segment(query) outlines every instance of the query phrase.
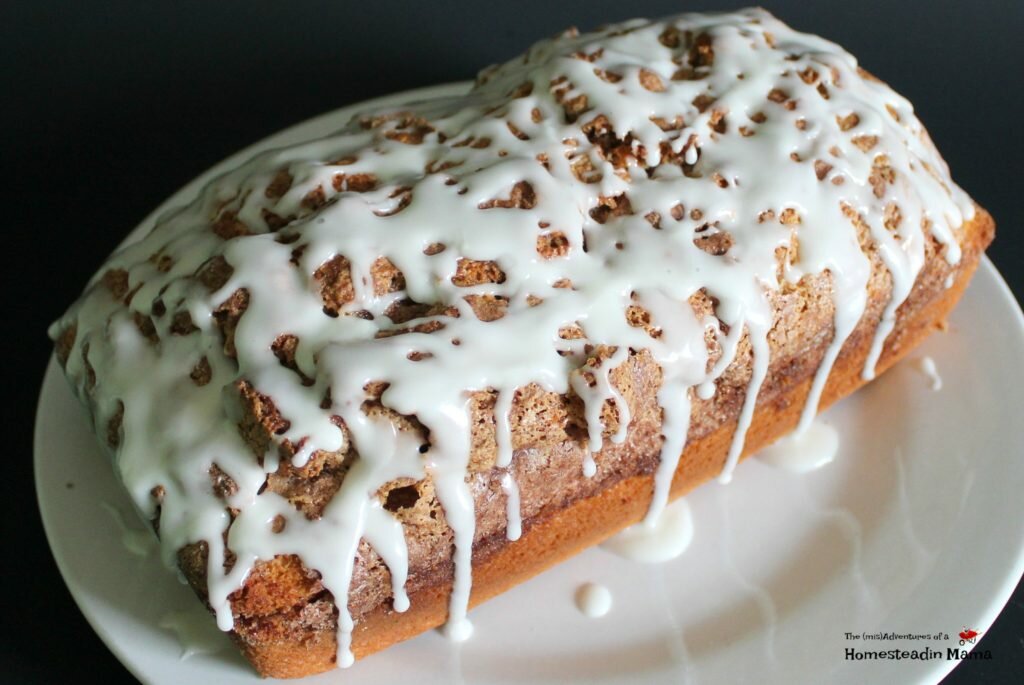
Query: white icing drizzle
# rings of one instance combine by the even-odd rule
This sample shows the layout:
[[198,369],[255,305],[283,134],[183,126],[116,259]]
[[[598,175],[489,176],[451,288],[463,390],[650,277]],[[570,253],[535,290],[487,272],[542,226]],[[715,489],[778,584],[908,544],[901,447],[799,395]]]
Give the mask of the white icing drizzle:
[[408,568],[408,552],[403,530],[400,523],[386,512],[378,500],[373,500],[368,508],[363,537],[380,555],[391,571],[393,609],[398,612],[405,612],[409,607],[409,599],[405,590],[405,584]]
[[575,602],[579,611],[589,618],[599,618],[608,614],[613,604],[612,594],[608,588],[596,583],[588,582],[580,586],[575,593]]
[[612,442],[618,444],[625,441],[630,417],[629,407],[618,390],[611,382],[610,373],[627,359],[628,351],[627,347],[619,347],[611,357],[599,365],[575,370],[570,377],[570,385],[573,390],[584,402],[586,420],[588,428],[588,453],[584,456],[583,471],[585,476],[589,478],[596,474],[597,469],[593,454],[600,452],[603,446],[603,434],[604,426],[601,414],[607,400],[611,399],[619,418],[617,430],[611,438]]
[[700,323],[688,307],[666,296],[661,292],[642,293],[641,297],[661,333],[659,340],[675,354],[655,353],[655,359],[662,368],[662,384],[658,394],[658,402],[662,409],[662,432],[664,441],[655,478],[653,495],[644,524],[650,528],[656,527],[660,516],[668,501],[672,480],[685,445],[691,417],[691,402],[689,388],[702,382],[706,383],[707,350],[703,343],[704,329],[711,328],[718,332],[718,322],[713,319]]
[[767,373],[769,365],[769,347],[767,337],[768,330],[766,322],[761,322],[754,326],[748,320],[748,327],[751,343],[753,347],[752,368],[752,375],[747,387],[743,405],[738,420],[736,431],[730,446],[725,465],[719,477],[720,483],[727,483],[731,481],[733,472],[743,451],[747,431],[752,420],[756,404],[756,399]]
[[[797,439],[811,429],[819,407],[821,396],[835,362],[849,336],[858,324],[867,304],[867,287],[871,272],[869,263],[865,260],[839,260],[831,260],[828,267],[832,276],[833,296],[835,308],[833,337],[815,374],[795,432]],[[846,250],[857,251],[856,236],[851,235]],[[822,255],[827,261],[828,256]]]
[[815,420],[806,429],[795,431],[763,449],[757,455],[758,459],[773,466],[797,473],[803,473],[820,468],[832,462],[837,454],[840,444],[838,432],[832,427],[819,420]]
[[653,522],[649,517],[642,522],[629,527],[602,543],[601,548],[632,561],[651,564],[665,562],[678,557],[688,548],[693,539],[694,529],[690,507],[685,499],[679,499],[664,509],[660,517]]
[[497,454],[496,465],[501,468],[506,468],[511,464],[513,455],[510,419],[509,415],[511,411],[514,392],[500,392],[496,399],[495,413]]
[[[209,600],[224,631],[234,624],[229,600],[257,561],[293,553],[319,572],[338,609],[338,664],[352,663],[348,595],[360,539],[377,551],[391,570],[395,609],[404,609],[408,556],[402,528],[381,508],[376,492],[395,478],[431,479],[454,538],[454,579],[447,633],[467,637],[475,515],[467,475],[471,446],[468,393],[496,392],[497,465],[510,467],[516,451],[509,418],[517,390],[534,383],[547,392],[577,393],[585,404],[588,444],[584,474],[597,474],[609,407],[618,418],[612,444],[629,437],[630,407],[613,373],[635,350],[647,349],[662,369],[663,445],[647,527],[657,525],[688,433],[692,395],[707,399],[748,338],[752,373],[721,480],[728,481],[740,456],[770,360],[771,292],[781,288],[777,249],[790,251],[781,277],[791,282],[828,269],[832,276],[836,328],[804,409],[801,426],[806,431],[841,345],[864,313],[869,265],[845,206],[860,216],[894,284],[863,373],[868,378],[923,261],[926,226],[954,265],[960,256],[954,232],[973,212],[972,203],[953,182],[908,102],[881,83],[860,76],[855,58],[828,41],[792,30],[760,9],[728,14],[684,14],[659,22],[636,20],[584,35],[568,34],[534,45],[523,57],[485,71],[470,94],[376,111],[323,139],[262,154],[211,183],[191,205],[162,216],[148,236],[116,253],[51,333],[78,329],[65,369],[103,436],[121,410],[116,469],[145,517],[158,515],[152,488],[164,489],[158,517],[163,558],[171,564],[179,547],[201,541],[207,543]],[[302,468],[317,451],[358,455],[321,517],[312,521],[264,485],[288,444],[293,466]],[[259,461],[240,434],[236,383],[242,379],[271,400],[286,422]],[[352,296],[327,315],[315,273],[338,255],[348,260]],[[368,382],[387,383],[380,404],[425,426],[430,444],[363,408]],[[228,356],[216,308],[243,289],[249,297],[234,332],[235,355]],[[504,275],[473,285],[456,284],[461,259],[495,262]],[[388,308],[407,299],[455,310],[393,323]],[[231,266],[230,278],[212,293],[194,275],[215,256]],[[398,291],[379,294],[373,265],[384,256],[405,278]],[[508,537],[520,529],[516,487],[510,470],[501,483],[508,500]],[[487,322],[478,319],[468,297],[498,298],[505,315]],[[687,301],[702,289],[718,303],[713,316],[699,321]],[[273,344],[286,333],[297,339],[293,369],[281,364]],[[102,282],[111,268],[125,272],[129,307]],[[214,464],[238,486],[227,496],[212,492],[209,471]],[[632,325],[623,313],[633,303],[650,314],[653,331]],[[711,330],[722,355],[710,365],[704,335]],[[246,229],[228,240],[210,228],[214,222]],[[179,335],[171,322],[187,313],[195,330]],[[703,241],[724,232],[724,249],[705,249]],[[538,239],[560,247],[555,256],[538,253]],[[189,374],[205,363],[209,378],[200,385]],[[224,532],[236,562],[225,572]],[[393,333],[429,323],[441,330]],[[153,324],[149,340],[135,317]],[[282,171],[290,183],[270,192]],[[558,335],[575,326],[582,337]]]
[[924,356],[918,362],[919,369],[929,378],[931,390],[937,392],[941,390],[943,386],[943,382],[933,358],[929,356]]
[[518,487],[514,477],[511,473],[504,473],[501,479],[501,486],[506,496],[506,513],[507,519],[506,538],[512,541],[518,540],[522,532],[522,525],[520,499]]
[[472,496],[465,481],[466,464],[462,464],[462,470],[452,469],[442,472],[438,470],[432,473],[439,498],[444,507],[447,519],[454,533],[454,568],[455,575],[449,603],[449,616],[444,628],[444,634],[450,639],[457,642],[465,641],[472,635],[473,627],[467,616],[471,585],[471,564],[472,546],[475,529],[475,510]]

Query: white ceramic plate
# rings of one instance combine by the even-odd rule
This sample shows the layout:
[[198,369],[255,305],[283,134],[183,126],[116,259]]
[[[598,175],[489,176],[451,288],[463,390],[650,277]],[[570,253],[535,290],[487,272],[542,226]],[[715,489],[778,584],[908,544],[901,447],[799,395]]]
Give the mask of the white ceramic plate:
[[[825,415],[844,440],[836,461],[817,471],[799,476],[751,460],[742,464],[732,485],[705,485],[689,497],[696,529],[693,545],[680,559],[661,565],[643,567],[596,548],[473,611],[475,637],[459,647],[431,632],[356,664],[343,678],[349,683],[690,682],[937,682],[958,663],[945,657],[964,627],[984,633],[1008,599],[1024,569],[1024,437],[1017,413],[1024,404],[1024,321],[1014,298],[987,259],[953,316],[948,334],[933,336],[906,361]],[[114,511],[128,520],[128,542],[147,540],[55,362],[51,362],[42,389],[36,425],[35,462],[39,503],[50,544],[69,589],[95,630],[124,664],[145,683],[217,682],[226,685],[261,682],[212,622],[187,587],[179,584],[154,556],[129,553]],[[296,126],[234,156],[181,190],[145,221],[133,235],[149,228],[156,214],[190,199],[209,178],[260,150],[323,135],[345,121],[359,106],[336,111]],[[614,595],[613,611],[602,619],[587,619],[573,607],[574,590],[586,580],[605,584]],[[849,661],[845,650],[888,650],[894,647],[938,650],[942,656],[933,660]],[[201,627],[197,653],[185,659],[175,633],[160,626],[169,618]],[[915,642],[848,640],[846,633],[947,633],[949,638]],[[464,83],[409,92],[364,105],[461,92]],[[934,358],[945,387],[936,393],[917,364],[925,354]],[[339,682],[338,672],[307,679],[311,683]]]

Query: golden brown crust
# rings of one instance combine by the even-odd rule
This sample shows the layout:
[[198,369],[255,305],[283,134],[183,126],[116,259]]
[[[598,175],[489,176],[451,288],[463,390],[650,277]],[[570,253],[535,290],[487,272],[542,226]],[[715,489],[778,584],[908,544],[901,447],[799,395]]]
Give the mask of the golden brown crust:
[[[613,470],[600,474],[592,491],[569,486],[559,501],[545,501],[542,506],[524,509],[524,533],[517,542],[506,542],[502,522],[481,521],[480,528],[491,532],[475,539],[472,605],[476,605],[520,583],[639,520],[646,511],[653,486],[652,470],[661,443],[650,434],[651,387],[648,367],[641,361],[631,364],[632,379],[617,378],[618,384],[637,394],[629,403],[641,411],[621,452],[608,460]],[[264,583],[247,584],[247,597],[263,595],[265,614],[237,607],[235,641],[261,674],[276,677],[301,677],[334,668],[336,648],[332,602],[312,577],[284,557],[267,564],[277,582],[287,582],[279,566],[296,571],[306,592],[304,600],[279,611],[281,597],[296,598],[291,587],[279,593]],[[781,294],[775,301],[778,322],[789,323],[794,315],[807,330],[797,331],[790,325],[777,325],[770,338],[774,358],[746,439],[745,458],[795,427],[817,366],[832,333],[829,284],[818,279]],[[360,589],[371,595],[388,580],[386,569],[364,543],[361,549],[362,568],[353,583],[353,614],[359,618],[353,636],[353,651],[359,659],[445,622],[452,567],[442,552],[450,551],[450,534],[433,539],[434,555],[420,550],[419,565],[410,564],[410,609],[401,615],[392,611],[388,598],[376,597],[376,602],[359,601]],[[897,324],[886,344],[876,369],[882,373],[937,328],[943,328],[947,316],[964,291],[994,233],[994,221],[980,208],[958,233],[964,254],[951,289],[942,284],[951,270],[932,243],[926,263],[911,294],[899,310]],[[741,350],[735,370],[720,381],[717,402],[695,403],[693,427],[671,487],[675,499],[720,473],[731,441],[750,366]],[[876,265],[869,310],[842,350],[823,393],[822,409],[864,385],[861,372],[888,288],[888,275]],[[443,513],[430,503],[429,483],[396,483],[395,510],[414,531],[410,538],[410,559],[417,558],[415,526],[427,520],[444,529]],[[571,445],[579,442],[556,424],[551,427],[560,441],[545,440],[530,450],[533,461],[545,459],[547,475],[578,466]],[[479,519],[491,518],[504,504],[486,484],[476,490]],[[539,488],[517,452],[517,476],[523,493]],[[489,452],[486,426],[476,431],[474,448]],[[513,423],[529,423],[527,415],[513,413]],[[477,484],[488,475],[478,467]],[[488,408],[486,400],[479,410],[485,416]],[[399,506],[405,496],[409,510]]]

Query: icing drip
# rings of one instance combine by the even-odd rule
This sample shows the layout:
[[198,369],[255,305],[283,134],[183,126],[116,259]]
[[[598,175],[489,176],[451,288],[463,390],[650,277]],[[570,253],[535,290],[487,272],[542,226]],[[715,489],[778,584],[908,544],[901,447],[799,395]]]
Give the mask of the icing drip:
[[689,388],[704,381],[708,355],[702,339],[706,328],[717,328],[717,321],[698,322],[691,309],[659,292],[642,293],[641,298],[652,315],[653,321],[660,329],[660,339],[671,353],[655,352],[655,359],[661,367],[663,376],[657,402],[662,408],[662,429],[664,441],[656,474],[653,496],[645,520],[645,526],[654,527],[667,503],[672,479],[684,448],[691,417],[691,404]]
[[752,375],[747,387],[737,426],[724,467],[719,477],[719,482],[726,483],[731,481],[733,472],[743,451],[747,431],[752,420],[756,404],[756,399],[767,373],[769,362],[769,347],[767,339],[767,327],[763,322],[749,328],[750,334],[750,340],[753,348],[752,363]]
[[393,609],[398,612],[405,612],[409,607],[409,599],[405,590],[405,585],[408,568],[408,552],[403,530],[400,523],[387,513],[376,499],[369,504],[363,536],[382,558],[391,572]]
[[817,469],[832,462],[837,454],[840,444],[839,435],[835,429],[819,420],[813,422],[807,427],[782,438],[759,452],[757,456],[762,461],[778,468],[797,473],[803,473]]
[[937,392],[941,390],[943,386],[943,382],[933,358],[929,356],[925,356],[919,360],[919,369],[929,378],[932,391]]
[[506,506],[506,512],[507,522],[506,535],[507,539],[514,541],[519,539],[522,531],[522,527],[520,501],[518,487],[513,475],[509,473],[502,475],[501,485],[507,499]]
[[455,575],[450,599],[448,620],[444,628],[445,635],[458,643],[471,637],[473,628],[467,617],[468,605],[471,586],[471,560],[473,536],[475,528],[474,507],[472,497],[461,473],[448,473],[440,476],[435,472],[435,485],[455,537],[453,560],[455,567]]
[[[715,397],[731,367],[751,369],[722,480],[731,479],[769,367],[775,296],[804,277],[830,273],[835,329],[799,424],[807,431],[835,359],[865,311],[872,253],[886,266],[893,284],[863,372],[868,378],[923,263],[926,240],[937,240],[950,264],[960,259],[955,230],[974,213],[906,101],[883,84],[861,76],[854,58],[829,41],[795,32],[760,9],[720,15],[685,14],[658,22],[636,20],[584,35],[568,34],[536,44],[523,57],[484,71],[469,94],[368,111],[330,137],[262,154],[212,182],[191,205],[161,217],[149,235],[114,254],[84,295],[50,331],[55,338],[73,330],[65,371],[116,455],[116,468],[141,513],[159,523],[163,559],[172,564],[180,547],[205,542],[209,600],[224,631],[234,626],[230,599],[258,562],[293,554],[318,573],[338,608],[338,664],[349,665],[353,619],[346,602],[359,559],[373,549],[390,569],[394,609],[405,610],[409,555],[404,529],[384,502],[396,482],[429,483],[454,537],[454,580],[447,633],[467,638],[472,546],[477,530],[469,473],[476,457],[471,397],[494,398],[494,464],[501,469],[510,541],[522,532],[514,459],[529,458],[529,445],[513,430],[518,398],[527,387],[582,400],[586,434],[585,477],[597,475],[605,451],[629,440],[633,412],[627,370],[634,355],[646,351],[661,369],[662,446],[646,528],[658,526],[690,426],[691,404]],[[269,485],[268,477],[328,466],[345,474],[323,511],[307,512]],[[697,314],[700,297],[714,306]]]
[[688,548],[693,538],[694,530],[690,508],[685,499],[680,499],[668,506],[652,525],[650,517],[640,523],[629,527],[602,543],[601,547],[629,560],[644,563],[661,563],[678,557]]
[[[821,396],[833,367],[846,341],[858,324],[867,304],[867,287],[871,273],[870,266],[867,260],[853,260],[831,259],[824,254],[817,258],[827,262],[832,282],[832,295],[835,310],[833,336],[816,371],[796,429],[797,439],[810,429],[817,414]],[[859,250],[856,235],[848,235],[845,250],[853,254]],[[791,268],[786,276],[792,281],[802,274],[798,268]]]
[[583,473],[588,478],[596,475],[596,464],[592,455],[601,451],[603,444],[603,430],[602,411],[608,398],[612,401],[618,417],[618,427],[611,437],[611,442],[619,444],[625,441],[630,417],[629,407],[610,379],[610,372],[626,360],[628,350],[621,346],[610,358],[596,366],[581,367],[573,372],[570,378],[570,386],[584,402],[586,419],[588,430],[588,453],[584,458]]
[[501,468],[507,468],[511,463],[513,455],[511,440],[511,428],[509,416],[512,406],[513,392],[500,392],[497,397],[495,409],[496,437],[497,450],[496,465]]
[[[896,240],[887,230],[872,230],[873,237],[877,242],[880,254],[893,280],[893,290],[875,332],[862,375],[865,380],[872,380],[875,375],[875,367],[880,356],[886,339],[895,326],[897,309],[904,302],[911,292],[916,277],[924,262],[924,236],[922,231],[914,231],[901,243],[897,244]],[[959,259],[959,253],[950,259]]]
[[604,586],[594,583],[585,583],[578,588],[575,595],[576,604],[579,611],[589,618],[599,618],[604,616],[611,610],[613,602],[611,592]]

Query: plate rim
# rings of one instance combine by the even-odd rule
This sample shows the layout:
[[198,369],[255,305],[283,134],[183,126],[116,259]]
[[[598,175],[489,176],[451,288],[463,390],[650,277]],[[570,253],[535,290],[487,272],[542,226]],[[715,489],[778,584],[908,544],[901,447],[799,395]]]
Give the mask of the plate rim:
[[[1014,567],[1004,575],[1002,583],[981,614],[982,618],[978,622],[979,626],[984,625],[989,629],[1007,605],[1018,585],[1024,577],[1024,542],[1018,545]],[[1024,312],[1019,302],[997,268],[988,256],[983,252],[976,272],[972,277],[972,281],[980,275],[991,277],[998,292],[1007,303],[1013,314],[1014,327],[1013,332],[1018,339],[1024,339]],[[939,662],[940,666],[936,671],[937,677],[934,682],[939,683],[951,673],[962,662],[946,660]],[[970,653],[978,645],[971,645]]]

